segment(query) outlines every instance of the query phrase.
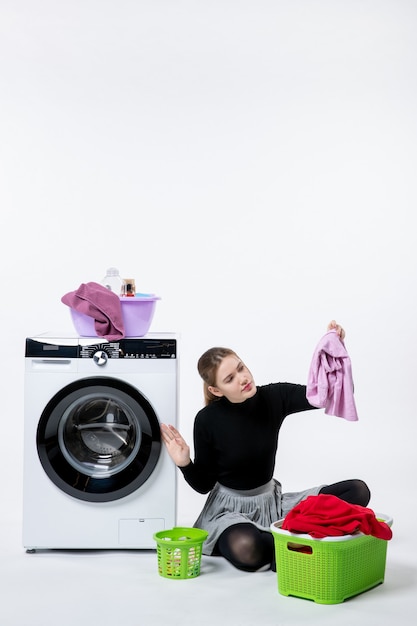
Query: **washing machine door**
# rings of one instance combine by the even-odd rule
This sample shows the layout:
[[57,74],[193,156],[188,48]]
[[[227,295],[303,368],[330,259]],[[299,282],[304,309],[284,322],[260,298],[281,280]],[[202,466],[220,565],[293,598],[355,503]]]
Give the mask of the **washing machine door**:
[[106,377],[94,377],[82,379],[63,388],[50,401],[41,415],[37,430],[37,449],[42,466],[49,477],[61,490],[78,499],[94,502],[105,502],[119,499],[135,491],[149,478],[157,463],[161,450],[160,427],[158,419],[150,403],[132,386],[120,380]]

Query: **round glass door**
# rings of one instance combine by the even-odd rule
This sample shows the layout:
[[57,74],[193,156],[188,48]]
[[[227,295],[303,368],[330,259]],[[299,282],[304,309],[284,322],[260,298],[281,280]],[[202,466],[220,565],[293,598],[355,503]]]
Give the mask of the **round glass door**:
[[80,380],[65,387],[51,399],[41,415],[37,431],[37,449],[42,466],[51,480],[65,492],[77,498],[94,502],[112,501],[128,495],[137,489],[149,478],[158,460],[161,447],[159,421],[151,405],[134,387],[117,379],[93,377]]

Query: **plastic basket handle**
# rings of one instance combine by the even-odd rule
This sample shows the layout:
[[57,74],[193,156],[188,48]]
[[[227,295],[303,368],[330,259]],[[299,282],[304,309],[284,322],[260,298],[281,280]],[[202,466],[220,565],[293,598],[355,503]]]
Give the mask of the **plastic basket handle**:
[[293,542],[287,542],[287,548],[289,551],[298,552],[311,555],[313,553],[313,549],[310,545],[301,544]]

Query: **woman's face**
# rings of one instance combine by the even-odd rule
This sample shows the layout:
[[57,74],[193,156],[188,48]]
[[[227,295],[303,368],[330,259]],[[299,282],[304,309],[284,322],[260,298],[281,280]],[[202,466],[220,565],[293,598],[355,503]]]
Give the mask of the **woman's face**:
[[251,373],[244,363],[235,354],[224,357],[218,368],[216,376],[216,385],[207,387],[211,393],[219,397],[225,396],[231,403],[240,403],[255,395],[257,390]]

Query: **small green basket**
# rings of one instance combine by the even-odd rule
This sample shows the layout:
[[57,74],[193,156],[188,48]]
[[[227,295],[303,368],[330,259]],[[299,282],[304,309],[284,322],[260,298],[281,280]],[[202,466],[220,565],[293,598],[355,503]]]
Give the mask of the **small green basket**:
[[153,537],[157,544],[158,573],[163,577],[173,579],[188,579],[197,577],[200,573],[200,569],[203,543],[207,538],[209,532],[197,528],[175,527],[169,530],[160,531],[154,534]]
[[[324,604],[336,604],[384,582],[387,548],[387,541],[361,533],[339,537],[328,537],[321,539],[313,539],[310,535],[292,533],[281,528],[282,520],[270,525],[274,538],[278,584],[278,590],[282,595],[300,597]],[[393,520],[378,514],[379,519],[391,525]]]

